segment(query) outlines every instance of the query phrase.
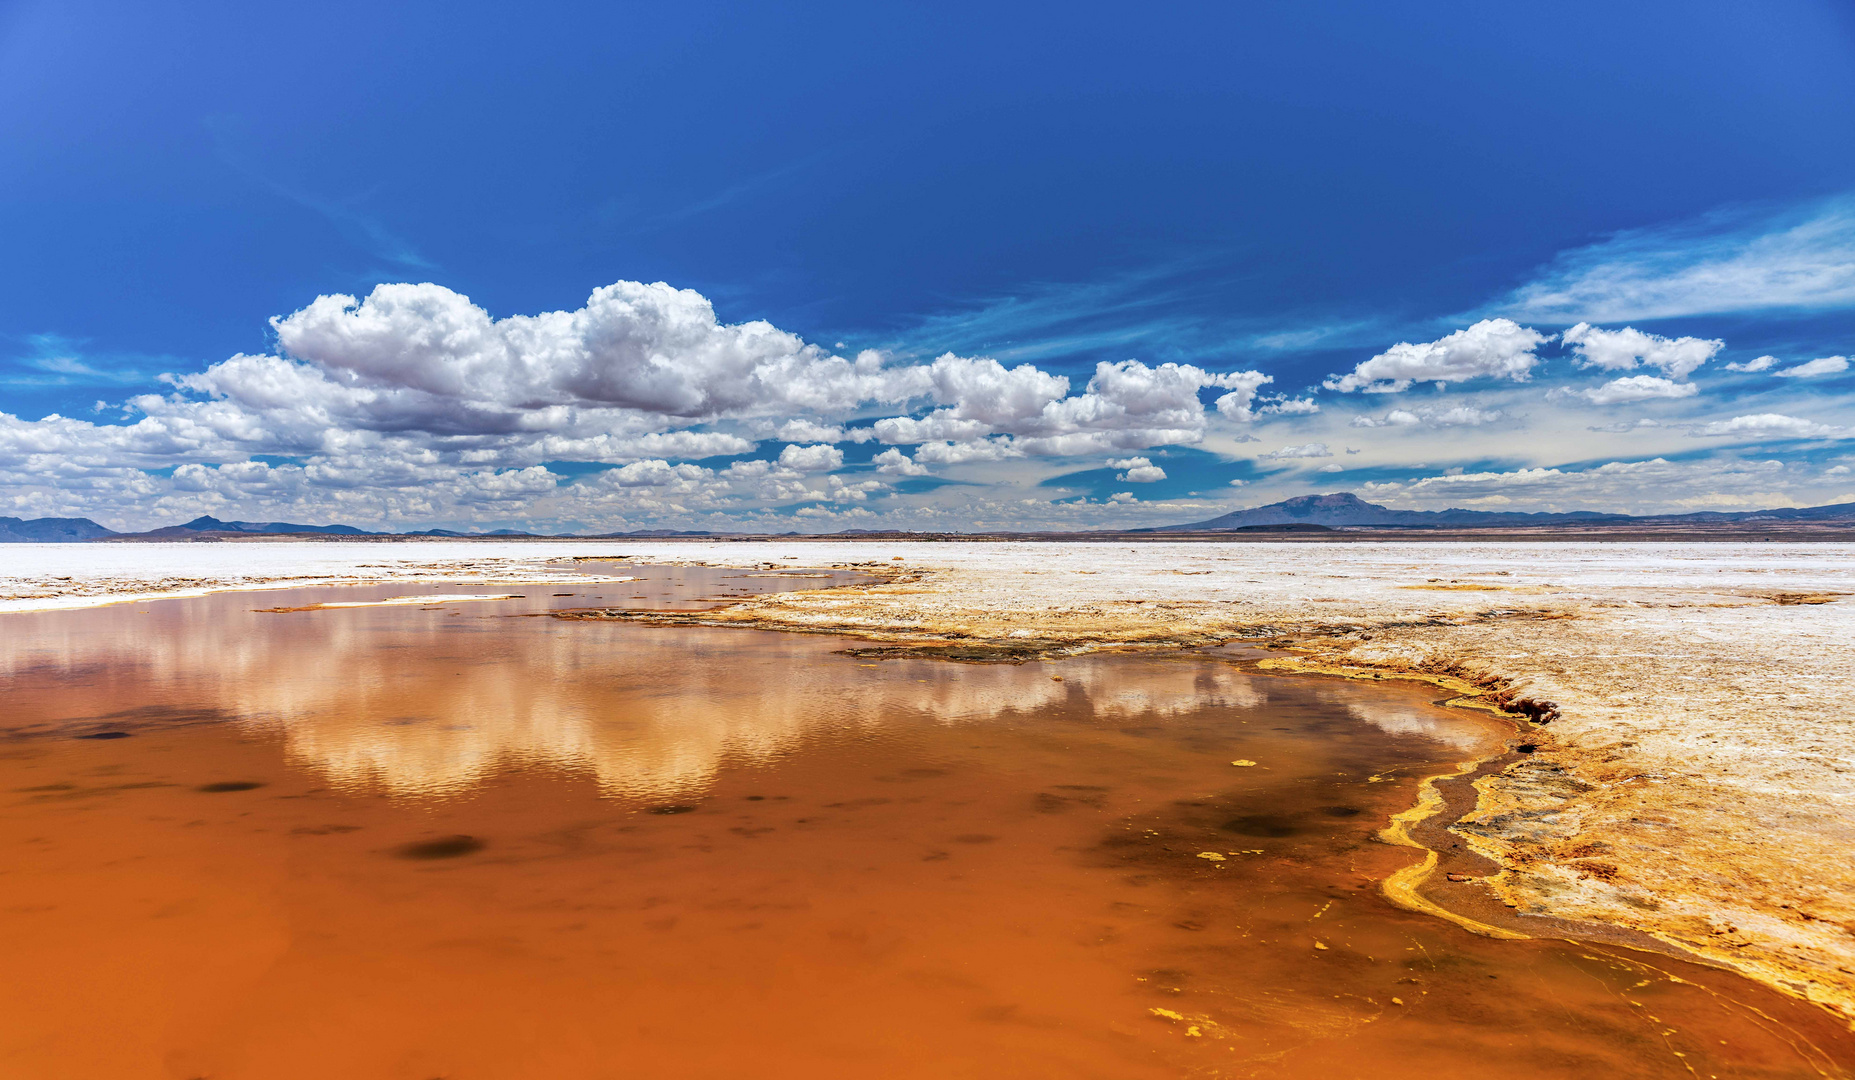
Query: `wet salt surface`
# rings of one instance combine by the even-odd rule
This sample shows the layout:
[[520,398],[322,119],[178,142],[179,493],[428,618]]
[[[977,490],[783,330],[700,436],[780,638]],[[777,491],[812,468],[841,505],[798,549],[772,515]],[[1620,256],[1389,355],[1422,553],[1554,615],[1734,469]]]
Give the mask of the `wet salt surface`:
[[[1414,778],[1499,746],[1504,730],[1406,689],[1247,675],[1216,653],[1176,658],[1105,656],[1012,666],[849,658],[843,638],[532,619],[553,607],[692,605],[782,581],[690,569],[596,587],[524,588],[522,599],[276,612],[254,610],[406,596],[400,585],[251,593],[4,618],[0,660],[0,1075],[63,1077],[1060,1076],[1844,1076],[1855,1044],[1827,1015],[1729,975],[1611,947],[1487,939],[1386,903],[1376,884],[1414,854],[1370,840],[1389,815],[1411,803]],[[433,594],[482,595],[465,583]]]

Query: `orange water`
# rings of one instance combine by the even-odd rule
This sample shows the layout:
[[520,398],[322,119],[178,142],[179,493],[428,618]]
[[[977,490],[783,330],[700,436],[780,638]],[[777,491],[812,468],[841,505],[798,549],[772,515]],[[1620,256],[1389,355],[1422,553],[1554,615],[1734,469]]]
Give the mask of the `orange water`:
[[1376,884],[1412,855],[1370,839],[1428,768],[1482,753],[1505,733],[1410,690],[1247,675],[1223,658],[1107,656],[1014,666],[855,658],[841,638],[520,618],[553,607],[694,600],[782,583],[690,571],[644,583],[521,589],[522,600],[285,612],[252,609],[407,594],[408,586],[234,595],[0,619],[0,1077],[235,1078],[1784,1076],[1843,1075],[1855,1043],[1824,1014],[1726,974],[1612,948],[1489,940],[1387,904]]

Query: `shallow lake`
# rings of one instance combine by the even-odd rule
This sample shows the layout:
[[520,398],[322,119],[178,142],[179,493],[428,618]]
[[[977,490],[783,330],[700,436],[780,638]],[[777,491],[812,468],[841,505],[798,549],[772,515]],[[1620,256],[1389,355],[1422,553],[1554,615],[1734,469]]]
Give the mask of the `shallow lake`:
[[855,657],[846,638],[550,619],[549,610],[590,606],[689,607],[746,592],[823,583],[738,572],[653,569],[643,580],[557,586],[391,586],[239,593],[0,619],[0,1076],[42,1078],[1309,1077],[1842,1076],[1855,1043],[1827,1014],[1727,974],[1619,947],[1487,939],[1384,900],[1378,883],[1418,854],[1373,840],[1423,776],[1496,749],[1509,732],[1417,689],[1247,674],[1231,654],[1107,655],[1012,665]]

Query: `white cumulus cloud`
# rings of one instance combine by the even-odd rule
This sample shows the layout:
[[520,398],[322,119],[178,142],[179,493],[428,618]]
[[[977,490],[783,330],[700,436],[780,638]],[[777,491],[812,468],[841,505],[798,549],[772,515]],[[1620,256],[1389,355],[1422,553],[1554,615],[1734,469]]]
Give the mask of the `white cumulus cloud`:
[[1260,405],[1254,411],[1258,414],[1303,415],[1319,413],[1320,409],[1319,403],[1310,398],[1291,399],[1279,398]]
[[1106,463],[1109,468],[1126,470],[1117,474],[1117,480],[1125,482],[1145,483],[1161,481],[1167,478],[1163,468],[1154,465],[1147,457],[1131,457],[1123,459],[1110,459]]
[[1692,433],[1699,436],[1808,437],[1838,436],[1845,434],[1849,429],[1784,414],[1762,413],[1736,416],[1726,420],[1704,424]]
[[1501,378],[1525,382],[1538,360],[1535,350],[1550,337],[1505,318],[1485,319],[1435,341],[1418,344],[1403,342],[1357,365],[1351,373],[1329,376],[1322,385],[1343,392],[1363,391],[1371,393],[1402,392],[1417,382],[1451,383],[1480,378]]
[[1205,388],[1225,388],[1237,395],[1248,394],[1268,378],[1253,372],[1220,374],[1170,362],[1151,367],[1137,360],[1099,363],[1082,393],[1067,397],[1068,379],[1044,374],[1026,364],[1009,370],[994,361],[942,356],[929,367],[934,397],[948,403],[922,417],[894,417],[876,421],[872,429],[882,442],[898,444],[941,442],[966,443],[1006,435],[1018,454],[1076,455],[1115,449],[1142,449],[1159,445],[1196,443],[1204,437],[1205,415],[1198,393]]
[[807,446],[788,445],[782,451],[778,459],[780,466],[800,472],[825,472],[842,467],[844,460],[843,451],[827,443]]
[[914,460],[924,464],[957,465],[975,462],[990,462],[1022,457],[1023,453],[1009,436],[960,442],[947,441],[923,443],[916,447]]
[[1695,384],[1678,382],[1656,376],[1638,375],[1615,379],[1599,387],[1574,392],[1576,396],[1600,405],[1658,399],[1679,399],[1696,395],[1699,389]]
[[865,442],[874,438],[874,432],[869,428],[847,428],[838,424],[828,424],[805,418],[793,418],[771,428],[772,436],[781,441],[792,443],[814,443]]
[[904,452],[897,448],[891,447],[874,456],[873,462],[877,467],[878,474],[900,476],[917,476],[926,475],[929,470],[924,466],[917,463]]
[[663,460],[646,460],[607,470],[597,475],[595,483],[611,486],[628,487],[671,487],[699,482],[715,475],[711,470],[687,463],[673,465]]
[[1562,340],[1575,350],[1580,366],[1611,370],[1629,370],[1641,364],[1658,368],[1670,379],[1683,379],[1715,356],[1724,346],[1723,340],[1689,337],[1669,338],[1643,332],[1630,327],[1613,331],[1600,329],[1582,322],[1563,332]]
[[[89,512],[132,527],[167,523],[174,514],[344,520],[375,524],[464,523],[492,502],[498,514],[534,514],[616,524],[654,515],[763,511],[793,501],[876,499],[886,494],[880,484],[829,480],[845,461],[833,444],[877,440],[920,448],[878,455],[879,476],[923,475],[929,468],[1043,455],[1081,456],[1203,441],[1209,419],[1201,395],[1216,390],[1223,416],[1247,420],[1266,375],[1133,360],[1099,364],[1079,392],[1070,377],[1030,365],[946,354],[924,363],[897,361],[877,351],[842,357],[765,322],[725,323],[701,294],[660,283],[619,282],[595,290],[578,309],[496,317],[460,293],[436,284],[384,284],[362,297],[330,294],[274,321],[276,355],[239,354],[195,372],[164,375],[169,392],[131,397],[110,420],[0,415],[0,505],[67,516]],[[691,475],[678,460],[747,456],[769,438],[786,444],[779,457]],[[567,482],[541,465],[561,461],[622,466]],[[254,454],[288,459],[275,467],[249,461]],[[1271,402],[1273,412],[1304,410],[1302,404]]]

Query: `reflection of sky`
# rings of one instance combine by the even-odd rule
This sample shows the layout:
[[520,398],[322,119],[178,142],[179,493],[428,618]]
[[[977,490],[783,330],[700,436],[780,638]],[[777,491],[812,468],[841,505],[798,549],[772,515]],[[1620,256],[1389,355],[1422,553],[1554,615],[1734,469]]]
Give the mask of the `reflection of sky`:
[[[590,773],[608,795],[638,797],[694,796],[710,784],[724,764],[767,764],[813,735],[836,732],[879,734],[888,721],[925,714],[946,723],[973,723],[1031,714],[1060,704],[1095,719],[1167,718],[1211,706],[1253,707],[1265,701],[1244,675],[1231,669],[1080,658],[1055,665],[942,666],[934,662],[885,662],[869,669],[811,652],[796,656],[776,638],[730,633],[626,634],[617,650],[611,636],[575,626],[523,637],[509,661],[465,668],[438,686],[425,687],[425,709],[383,722],[381,715],[394,693],[308,700],[293,694],[290,708],[279,708],[272,681],[227,707],[242,714],[276,716],[292,755],[342,786],[378,786],[401,795],[462,791],[502,766],[527,763]],[[367,656],[345,656],[338,664],[350,671],[369,663]],[[685,650],[680,640],[712,646],[720,649]]]
[[[670,630],[509,617],[480,603],[434,612],[374,607],[281,615],[252,612],[246,599],[222,596],[162,606],[152,615],[133,607],[42,617],[0,641],[0,674],[37,674],[60,685],[61,715],[105,715],[131,704],[164,703],[236,716],[250,730],[280,735],[289,757],[339,787],[409,796],[459,794],[506,767],[546,767],[591,776],[608,796],[655,798],[699,795],[724,767],[765,765],[818,736],[874,738],[901,733],[900,721],[957,724],[1011,722],[1059,709],[1066,721],[1164,721],[1206,709],[1255,709],[1268,700],[1255,681],[1227,664],[1093,655],[1044,664],[952,665],[932,660],[864,662],[834,654],[843,643],[813,636],[688,628]],[[1337,700],[1351,715],[1394,735],[1420,736],[1465,749],[1482,737],[1476,727],[1409,702],[1341,692]]]
[[1173,718],[1206,707],[1256,707],[1265,700],[1241,671],[1216,663],[1142,662],[1123,657],[1082,657],[1051,664],[951,665],[937,661],[861,662],[833,654],[846,643],[818,637],[690,628],[672,630],[502,617],[524,605],[459,604],[434,612],[378,607],[278,614],[251,611],[275,602],[224,594],[178,603],[29,616],[0,640],[0,676],[36,674],[60,687],[57,715],[108,715],[130,705],[163,703],[239,717],[248,729],[279,734],[291,759],[321,774],[334,786],[409,796],[461,793],[502,768],[534,766],[590,775],[608,795],[647,798],[698,794],[725,765],[766,764],[817,735],[883,736],[901,720],[967,724],[1020,718],[1061,706],[1066,717],[1112,721]]
[[1426,711],[1411,703],[1395,700],[1380,700],[1361,695],[1344,700],[1344,707],[1354,717],[1393,735],[1431,739],[1460,751],[1476,751],[1489,741],[1490,736],[1481,728],[1434,709]]

